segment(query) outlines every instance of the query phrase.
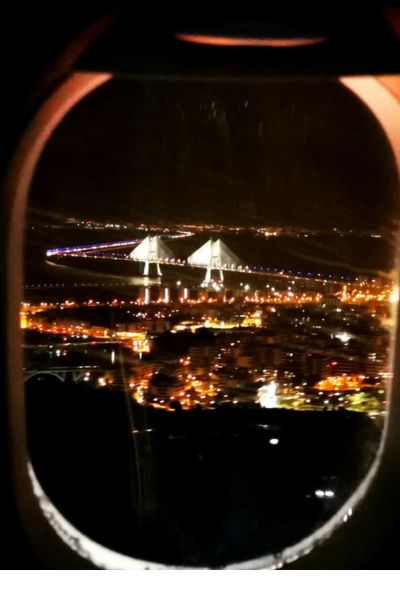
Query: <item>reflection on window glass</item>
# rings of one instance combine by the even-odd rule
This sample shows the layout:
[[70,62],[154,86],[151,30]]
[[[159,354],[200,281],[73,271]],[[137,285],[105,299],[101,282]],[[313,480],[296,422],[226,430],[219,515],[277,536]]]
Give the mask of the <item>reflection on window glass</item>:
[[71,524],[91,539],[122,554],[170,565],[217,568],[279,552],[307,537],[330,519],[358,487],[376,456],[386,413],[386,387],[391,375],[388,354],[397,291],[393,283],[398,184],[392,152],[378,123],[365,106],[337,81],[254,84],[225,83],[143,82],[113,80],[87,97],[66,116],[45,148],[32,185],[27,219],[24,303],[21,307],[29,445],[32,466],[48,498]]

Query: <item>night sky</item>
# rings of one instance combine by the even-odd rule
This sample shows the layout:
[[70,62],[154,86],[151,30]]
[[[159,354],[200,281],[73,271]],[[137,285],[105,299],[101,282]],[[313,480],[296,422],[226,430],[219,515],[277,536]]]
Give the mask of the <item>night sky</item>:
[[315,227],[356,227],[379,228],[389,226],[397,208],[398,184],[393,158],[382,131],[374,118],[358,99],[337,82],[246,83],[142,82],[114,80],[106,84],[78,104],[59,126],[45,149],[38,168],[31,193],[31,215],[53,215],[160,223],[214,223],[246,225],[295,225]]

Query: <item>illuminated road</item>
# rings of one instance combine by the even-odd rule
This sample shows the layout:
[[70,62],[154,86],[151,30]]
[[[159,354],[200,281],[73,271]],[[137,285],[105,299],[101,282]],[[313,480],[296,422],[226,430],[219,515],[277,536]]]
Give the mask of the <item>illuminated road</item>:
[[[88,252],[96,252],[99,250],[110,250],[116,248],[121,248],[134,246],[141,242],[141,239],[137,238],[137,239],[125,241],[106,243],[87,245],[82,245],[69,247],[48,249],[46,253],[46,257],[80,254]],[[179,231],[174,234],[165,234],[158,236],[163,239],[176,239],[194,236],[194,233],[186,231]]]

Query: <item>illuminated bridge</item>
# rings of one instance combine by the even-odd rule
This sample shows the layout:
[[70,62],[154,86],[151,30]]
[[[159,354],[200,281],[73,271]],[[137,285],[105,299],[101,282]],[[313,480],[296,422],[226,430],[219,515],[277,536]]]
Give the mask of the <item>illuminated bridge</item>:
[[236,270],[239,265],[240,267],[240,260],[228,247],[221,239],[214,240],[210,239],[197,250],[189,256],[187,262],[190,266],[206,268],[205,278],[203,283],[206,285],[210,284],[212,280],[212,271],[215,270],[219,271],[219,281],[223,283],[223,270]]
[[157,269],[157,275],[160,276],[162,275],[160,267],[160,263],[173,257],[173,254],[166,244],[161,240],[159,236],[152,236],[148,235],[129,255],[129,259],[136,261],[143,262],[144,266],[143,275],[148,277],[149,273],[150,264],[155,264]]
[[57,381],[60,383],[84,383],[94,385],[97,387],[110,387],[119,390],[126,390],[129,385],[128,379],[125,373],[119,368],[106,368],[99,366],[72,366],[68,367],[49,367],[34,369],[24,369],[24,383],[35,380],[39,381],[43,379]]
[[[115,249],[120,249],[135,246],[144,240],[138,239],[115,242],[111,242],[87,245],[70,246],[70,247],[48,249],[46,252],[46,257],[72,255],[70,256],[88,254],[92,256],[99,251],[109,251]],[[188,237],[195,235],[191,232],[185,231],[178,231],[173,234],[165,234],[158,238],[172,239],[176,239]]]
[[[133,261],[144,262],[144,276],[148,275],[149,264],[156,264],[158,275],[161,275],[160,265],[168,265],[176,267],[185,267],[206,269],[204,284],[208,284],[211,280],[211,273],[213,269],[219,271],[219,281],[223,280],[223,271],[227,271],[248,274],[263,275],[302,282],[306,282],[342,284],[353,279],[349,277],[274,268],[267,266],[241,264],[239,260],[222,240],[208,241],[186,259],[175,258],[161,239],[176,239],[196,235],[192,232],[186,231],[178,231],[173,234],[164,234],[160,236],[147,236],[144,240],[138,239],[116,242],[48,249],[46,253],[47,258],[73,257],[123,261]],[[127,248],[135,248],[127,253]],[[157,242],[151,241],[157,238]]]
[[81,381],[89,381],[93,374],[101,374],[99,373],[105,370],[98,366],[81,366],[77,367],[60,367],[37,369],[24,369],[24,383],[26,383],[30,380],[42,378],[54,378],[63,383],[69,382],[77,383]]

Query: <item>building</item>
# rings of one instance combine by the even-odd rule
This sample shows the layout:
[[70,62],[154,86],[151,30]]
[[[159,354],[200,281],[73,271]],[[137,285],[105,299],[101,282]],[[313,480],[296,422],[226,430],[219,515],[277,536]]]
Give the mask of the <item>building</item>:
[[149,382],[149,386],[148,390],[153,400],[163,403],[172,400],[177,399],[185,392],[185,385],[183,381],[174,376],[171,376],[164,373],[159,373],[152,376]]
[[193,375],[203,376],[207,376],[210,371],[212,367],[212,363],[215,355],[215,347],[207,345],[199,345],[197,346],[193,346],[189,348],[190,370]]

